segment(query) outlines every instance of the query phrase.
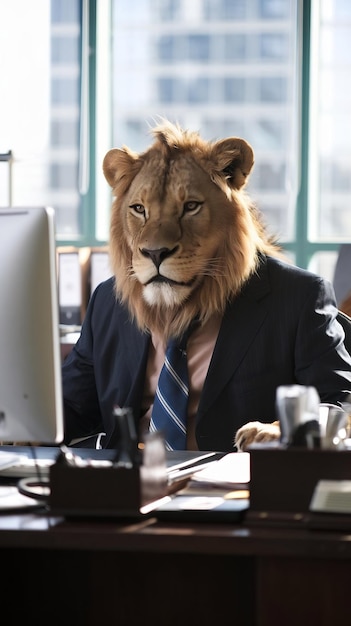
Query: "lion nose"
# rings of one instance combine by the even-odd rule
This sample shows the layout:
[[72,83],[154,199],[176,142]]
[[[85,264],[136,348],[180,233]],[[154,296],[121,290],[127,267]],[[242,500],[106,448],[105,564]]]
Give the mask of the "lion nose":
[[153,262],[156,268],[158,269],[161,264],[163,260],[172,254],[174,250],[171,249],[166,247],[162,247],[164,248],[154,249],[147,249],[145,248],[141,249],[141,253],[146,257],[150,257]]

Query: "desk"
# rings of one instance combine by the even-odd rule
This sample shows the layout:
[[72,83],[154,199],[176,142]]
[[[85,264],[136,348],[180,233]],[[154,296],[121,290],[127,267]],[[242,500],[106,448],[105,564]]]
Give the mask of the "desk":
[[14,625],[33,620],[36,625],[119,626],[187,626],[232,624],[238,626],[344,626],[351,624],[350,590],[351,566],[351,535],[328,531],[313,531],[301,528],[293,529],[254,527],[244,524],[163,524],[151,518],[137,522],[69,521],[32,514],[19,515],[1,515],[0,523],[1,599],[11,610]]

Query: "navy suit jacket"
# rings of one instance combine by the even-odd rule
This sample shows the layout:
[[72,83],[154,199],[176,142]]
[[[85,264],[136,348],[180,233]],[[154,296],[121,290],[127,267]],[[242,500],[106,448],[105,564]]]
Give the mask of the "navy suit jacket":
[[[336,319],[337,311],[334,292],[330,283],[311,273],[272,258],[262,257],[258,271],[251,277],[238,297],[227,305],[200,399],[196,419],[196,438],[200,450],[233,451],[233,439],[238,428],[247,422],[255,420],[270,422],[276,419],[275,402],[277,385],[299,384],[316,387],[322,402],[339,403],[351,393],[351,358],[343,345],[344,331]],[[106,434],[104,446],[114,448],[117,444],[112,412],[114,406],[131,407],[136,421],[139,421],[150,337],[140,332],[130,318],[127,309],[115,300],[113,278],[97,287],[91,298],[83,324],[80,338],[63,365],[63,390],[65,410],[66,441],[103,430]]]

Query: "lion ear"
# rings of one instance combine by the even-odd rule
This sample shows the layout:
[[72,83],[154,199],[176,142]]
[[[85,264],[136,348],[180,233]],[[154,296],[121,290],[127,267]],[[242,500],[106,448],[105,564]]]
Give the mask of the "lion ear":
[[213,147],[211,154],[211,161],[215,164],[217,173],[225,176],[227,184],[234,189],[240,189],[246,183],[254,163],[254,153],[252,147],[244,139],[233,137],[216,142]]
[[130,182],[135,176],[141,165],[139,164],[138,155],[126,148],[119,149],[115,148],[110,150],[105,156],[103,160],[103,172],[106,179],[110,186],[113,188],[124,179]]

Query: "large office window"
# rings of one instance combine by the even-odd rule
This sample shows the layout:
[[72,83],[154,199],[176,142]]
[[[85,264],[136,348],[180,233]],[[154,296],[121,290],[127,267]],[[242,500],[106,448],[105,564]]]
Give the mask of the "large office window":
[[314,4],[312,48],[313,59],[318,59],[318,63],[314,63],[311,78],[311,140],[310,144],[311,162],[310,166],[311,176],[311,203],[314,210],[310,212],[309,233],[312,240],[351,237],[351,213],[350,209],[351,193],[351,61],[351,3],[346,1],[332,1],[323,0],[320,5]]
[[[13,152],[13,204],[51,204],[57,211],[57,238],[59,244],[94,245],[107,241],[111,195],[101,169],[103,156],[110,147],[126,144],[138,152],[150,144],[149,128],[160,115],[197,130],[209,140],[237,134],[250,142],[255,150],[255,165],[248,189],[260,208],[268,227],[299,266],[310,267],[331,279],[339,244],[351,240],[351,125],[349,112],[351,104],[351,6],[349,0],[136,0],[32,0],[0,1],[0,153]],[[0,162],[0,205],[7,203],[5,164]]]
[[343,242],[351,242],[351,114],[351,4],[346,0],[321,0],[312,4],[311,27],[311,58],[309,88],[310,100],[309,131],[309,157],[307,211],[307,245],[312,255],[312,268],[326,275],[334,265],[337,253],[327,250]]
[[289,0],[253,0],[249,1],[201,0],[139,0],[137,12],[131,11],[129,0],[112,0],[112,94],[113,99],[112,142],[116,147],[126,144],[136,150],[144,149],[150,141],[149,126],[158,115],[180,122],[183,126],[199,130],[206,139],[219,139],[228,136],[240,136],[250,142],[255,151],[256,163],[248,189],[263,211],[267,225],[283,241],[293,239],[298,177],[299,91],[300,78],[298,62],[300,32],[297,12],[298,2]]
[[1,0],[0,6],[0,151],[2,155],[12,154],[12,187],[10,191],[6,169],[10,163],[4,159],[0,164],[0,203],[3,207],[11,201],[13,205],[52,205],[56,211],[57,235],[62,241],[73,240],[78,242],[84,238],[84,222],[82,213],[83,197],[80,188],[80,147],[81,129],[82,6],[80,0],[12,0],[8,2]]
[[149,142],[148,127],[158,114],[176,120],[187,127],[198,129],[210,140],[236,134],[250,141],[255,151],[255,166],[248,188],[261,210],[269,230],[278,236],[279,241],[296,263],[321,273],[332,280],[339,243],[351,240],[351,214],[348,207],[351,200],[351,126],[350,118],[351,90],[349,78],[351,69],[351,4],[346,0],[138,0],[138,12],[131,11],[129,0],[111,0],[112,84],[111,146],[126,144],[137,150],[144,149]]

